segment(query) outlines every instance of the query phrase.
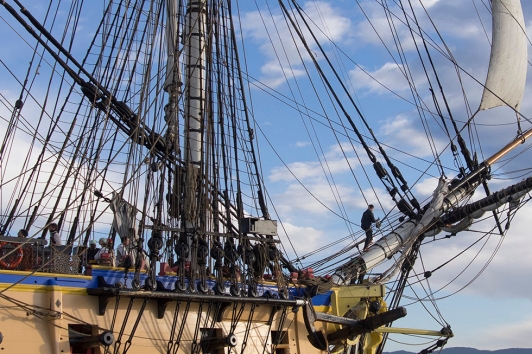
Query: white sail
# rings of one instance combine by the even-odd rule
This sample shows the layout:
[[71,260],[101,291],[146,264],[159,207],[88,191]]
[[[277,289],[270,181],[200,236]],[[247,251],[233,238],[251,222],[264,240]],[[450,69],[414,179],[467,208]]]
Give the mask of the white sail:
[[114,214],[113,223],[113,227],[121,238],[124,236],[133,236],[131,230],[136,230],[135,220],[136,220],[137,209],[119,196],[119,194],[113,193],[113,198],[110,203],[110,207]]
[[507,104],[519,111],[520,104],[523,96],[525,84],[527,65],[527,45],[524,20],[520,0],[492,0],[493,27],[492,32],[492,46],[488,73],[479,109],[483,110]]

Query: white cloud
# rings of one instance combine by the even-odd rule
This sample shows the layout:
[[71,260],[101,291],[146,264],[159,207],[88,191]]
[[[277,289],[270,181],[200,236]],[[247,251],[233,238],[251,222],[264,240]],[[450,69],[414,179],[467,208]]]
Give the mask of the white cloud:
[[[279,236],[286,251],[289,259],[293,259],[299,256],[301,256],[315,250],[323,245],[323,239],[324,233],[322,230],[318,230],[311,227],[303,227],[294,225],[288,222],[283,222],[282,227],[278,227]],[[293,245],[298,255],[296,255],[291,245]]]
[[[357,67],[350,71],[350,76],[355,88],[365,90],[371,93],[383,94],[392,91],[396,93],[406,92],[410,90],[410,85],[405,76],[405,70],[403,66],[391,62],[387,62],[380,67],[374,70],[364,69]],[[415,83],[420,85],[427,81],[421,76],[417,78]]]
[[[532,283],[525,281],[532,272],[532,263],[527,261],[529,257],[529,227],[526,220],[532,211],[532,205],[525,205],[512,222],[507,235],[503,237],[498,234],[497,229],[487,237],[482,237],[495,226],[490,212],[486,213],[484,217],[491,217],[486,221],[478,221],[470,227],[474,232],[461,232],[451,238],[424,245],[421,252],[423,263],[416,263],[416,271],[421,274],[426,270],[433,270],[443,266],[435,272],[429,280],[433,291],[444,287],[443,291],[436,295],[437,297],[458,291],[478,297],[500,299],[526,299],[532,302]],[[504,230],[506,213],[500,213],[500,218]],[[447,234],[443,232],[435,238],[441,238]],[[473,245],[478,239],[480,241]]]
[[333,187],[323,181],[304,185],[306,189],[298,184],[290,184],[282,194],[277,197],[277,208],[281,215],[290,215],[296,212],[302,212],[321,215],[329,213],[329,208],[336,209],[336,205],[340,197],[343,202],[349,204],[358,199],[354,197],[354,190],[344,185],[337,185]]
[[430,197],[436,188],[438,184],[438,178],[426,178],[418,182],[414,187],[413,185],[414,193],[418,198],[421,201],[428,197]]
[[433,152],[429,143],[429,139],[432,138],[434,143],[436,146],[436,151],[442,151],[442,148],[447,144],[442,139],[434,136],[428,137],[420,125],[415,123],[414,119],[404,114],[400,114],[392,118],[387,119],[380,125],[380,130],[387,145],[393,146],[402,151],[407,152],[417,157],[427,157],[432,156]]
[[479,330],[482,335],[482,341],[479,341],[476,347],[478,349],[493,350],[497,348],[529,348],[531,344],[530,335],[532,332],[532,319],[528,318],[514,323],[507,323],[507,321],[503,321],[492,324],[488,323],[484,326],[480,326]]
[[296,143],[296,147],[305,147],[310,145],[310,142],[306,141],[302,142],[304,141],[299,141],[297,142]]
[[[262,76],[259,80],[270,87],[274,88],[295,77],[306,75],[301,61],[310,62],[310,58],[294,30],[288,27],[282,14],[278,8],[273,14],[263,10],[262,16],[257,11],[246,13],[241,19],[241,23],[245,37],[251,37],[258,46],[266,61],[261,68]],[[332,7],[328,2],[306,2],[303,6],[305,12],[310,18],[309,24],[318,41],[323,42],[329,38],[336,42],[341,41],[350,31],[350,20],[342,15],[340,10]],[[301,30],[318,60],[324,59],[318,54],[318,50],[307,30],[301,26]],[[292,40],[286,40],[290,35],[297,39],[297,46]]]
[[[283,181],[292,181],[296,178],[301,181],[318,178],[319,179],[324,178],[324,174],[328,175],[332,174],[335,175],[345,173],[355,169],[361,164],[354,155],[352,146],[344,142],[343,146],[336,145],[330,146],[328,150],[324,152],[324,156],[321,157],[321,161],[298,161],[287,164],[287,166],[281,166],[273,168],[268,179],[274,182]],[[310,143],[301,144],[297,142],[297,146],[305,146]],[[364,162],[368,159],[364,157]]]
[[[75,128],[70,140],[66,141],[65,150],[59,160],[59,154],[65,142],[65,136],[71,122],[67,119],[59,122],[43,152],[43,142],[50,127],[54,124],[49,116],[45,114],[38,123],[42,109],[32,100],[28,98],[21,111],[14,134],[14,141],[12,145],[8,144],[2,159],[2,179],[0,190],[2,214],[8,215],[13,207],[13,196],[20,199],[13,223],[7,233],[12,234],[25,226],[34,208],[39,204],[39,211],[29,231],[31,236],[39,236],[48,219],[49,213],[56,207],[53,221],[57,222],[62,212],[67,211],[75,215],[81,202],[95,206],[80,216],[76,237],[83,237],[90,223],[91,212],[96,212],[92,232],[108,235],[113,216],[109,209],[109,204],[101,200],[96,209],[96,198],[93,192],[97,189],[110,199],[112,191],[119,191],[122,187],[126,165],[119,162],[112,168],[107,169],[107,160],[102,157],[94,171],[81,162],[83,157],[80,153],[76,157],[72,157],[80,132]],[[65,242],[73,223],[73,217],[64,217],[60,236]],[[137,190],[125,188],[124,197],[129,200],[142,200],[144,189]],[[0,123],[0,136],[4,137],[7,125],[3,119]],[[7,117],[11,114],[4,106],[0,106],[0,116]],[[115,162],[123,157],[120,153],[113,157]],[[8,102],[14,102],[15,98],[10,97]],[[36,92],[34,97],[38,97],[40,92]],[[85,193],[85,187],[90,189]],[[28,188],[24,193],[23,188]]]
[[[319,163],[315,162],[295,162],[288,165],[288,169],[284,166],[274,168],[271,174],[267,177],[272,181],[286,181],[293,180],[295,175],[298,179],[302,180],[310,177],[321,176],[321,168]],[[292,171],[292,173],[289,172]]]

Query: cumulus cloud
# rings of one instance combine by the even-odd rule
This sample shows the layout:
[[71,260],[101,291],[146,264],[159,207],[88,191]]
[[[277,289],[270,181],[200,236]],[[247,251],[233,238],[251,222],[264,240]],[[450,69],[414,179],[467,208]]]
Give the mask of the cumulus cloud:
[[494,323],[496,324],[487,324],[479,329],[483,339],[476,348],[480,349],[491,350],[498,348],[530,348],[530,334],[532,330],[532,319],[528,318],[526,319],[522,319],[515,323],[505,323],[505,321]]
[[298,226],[287,222],[283,222],[282,227],[278,227],[280,237],[288,258],[293,259],[315,250],[323,245],[323,240],[324,232],[307,226]]
[[305,147],[310,145],[310,142],[306,141],[299,141],[297,142],[296,143],[296,147]]
[[[275,88],[292,78],[304,76],[305,72],[302,62],[310,62],[311,58],[298,38],[296,42],[286,40],[288,33],[297,39],[297,34],[287,25],[281,10],[277,9],[273,12],[263,11],[262,14],[257,11],[246,13],[241,19],[244,36],[249,37],[258,45],[265,61],[260,70],[262,75],[260,81],[270,87]],[[351,24],[350,20],[341,14],[340,10],[325,2],[306,2],[303,6],[304,13],[312,20],[308,20],[314,34],[320,42],[331,40],[339,42],[349,33]],[[317,54],[318,50],[308,31],[302,26],[301,30],[318,60],[323,60]]]
[[[419,118],[413,118],[406,114],[401,114],[394,117],[386,119],[380,126],[380,132],[387,145],[393,146],[403,151],[420,158],[433,156],[434,151],[441,152],[444,147],[448,145],[448,141],[443,140],[444,137],[428,136],[419,123]],[[429,139],[432,139],[435,149],[429,144]]]
[[[319,160],[299,161],[288,163],[287,166],[278,166],[273,168],[268,179],[274,182],[281,181],[292,181],[296,178],[301,181],[318,178],[324,178],[324,175],[333,175],[346,173],[357,168],[360,164],[359,160],[354,154],[352,146],[345,143],[341,145],[331,145],[328,150],[323,153]],[[310,144],[308,143],[303,144],[297,143],[298,148]],[[366,161],[366,158],[360,161]]]
[[[373,93],[381,94],[393,92],[399,94],[410,91],[410,86],[412,85],[407,78],[404,66],[396,63],[386,62],[380,67],[374,70],[357,67],[350,72],[350,76],[355,88]],[[413,84],[419,87],[419,85],[423,84],[427,81],[423,76],[419,75]]]
[[431,196],[438,184],[438,178],[425,178],[416,184],[413,188],[416,196],[421,200]]
[[304,187],[299,184],[290,184],[278,198],[277,207],[281,215],[290,215],[295,212],[303,212],[321,215],[329,213],[329,209],[336,209],[336,205],[341,201],[348,204],[355,204],[359,198],[354,197],[355,193],[353,188],[343,185],[337,185],[332,187],[324,181],[307,184]]
[[272,181],[282,181],[280,180],[288,181],[294,179],[294,175],[299,179],[305,179],[309,177],[321,176],[322,172],[321,165],[317,162],[295,162],[288,165],[288,170],[285,166],[273,168],[272,173],[267,177]]
[[[482,298],[505,299],[527,299],[532,302],[532,284],[524,281],[532,271],[532,263],[522,261],[527,259],[529,239],[528,235],[527,217],[532,211],[532,206],[526,204],[511,222],[510,228],[505,236],[499,235],[497,229],[493,229],[494,225],[491,213],[487,213],[483,216],[491,219],[476,222],[470,227],[471,232],[464,231],[448,239],[430,243],[430,238],[425,240],[427,244],[422,247],[423,263],[416,264],[416,272],[422,275],[424,271],[437,269],[429,280],[433,291],[441,289],[435,297],[439,297],[459,291]],[[501,212],[499,215],[504,229],[505,224],[506,212]],[[436,237],[441,238],[447,234],[443,232]]]

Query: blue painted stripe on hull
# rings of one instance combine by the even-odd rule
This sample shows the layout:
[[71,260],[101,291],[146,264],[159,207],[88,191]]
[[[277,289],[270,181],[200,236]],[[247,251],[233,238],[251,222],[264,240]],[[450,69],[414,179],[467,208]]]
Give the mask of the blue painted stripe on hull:
[[[19,271],[10,271],[0,270],[0,283],[38,286],[57,286],[78,289],[98,288],[98,277],[102,277],[109,285],[114,286],[118,281],[127,287],[131,289],[131,282],[134,276],[134,272],[129,272],[126,279],[124,271],[112,269],[93,269],[92,273],[92,277],[83,276],[25,272]],[[279,297],[275,283],[271,285],[266,284],[258,284],[258,296]],[[156,276],[157,281],[166,289],[171,290],[175,289],[175,283],[179,277],[174,275]],[[330,306],[331,302],[331,290],[325,294],[316,295],[312,299],[313,306]],[[290,298],[304,298],[304,289],[293,287],[289,287]],[[214,280],[207,280],[208,288],[212,288],[216,283]],[[227,294],[229,294],[230,281],[226,281],[224,285]],[[148,275],[141,273],[140,277],[141,284],[143,284]]]

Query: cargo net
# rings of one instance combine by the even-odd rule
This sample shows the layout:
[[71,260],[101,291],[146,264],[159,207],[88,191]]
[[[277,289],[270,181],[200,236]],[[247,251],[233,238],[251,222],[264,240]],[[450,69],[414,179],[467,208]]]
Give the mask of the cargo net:
[[76,274],[80,273],[80,258],[76,255],[71,255],[72,251],[72,247],[68,246],[48,247],[39,247],[32,244],[26,245],[22,245],[18,243],[0,242],[0,268],[5,270],[28,271],[40,271],[67,274]]

